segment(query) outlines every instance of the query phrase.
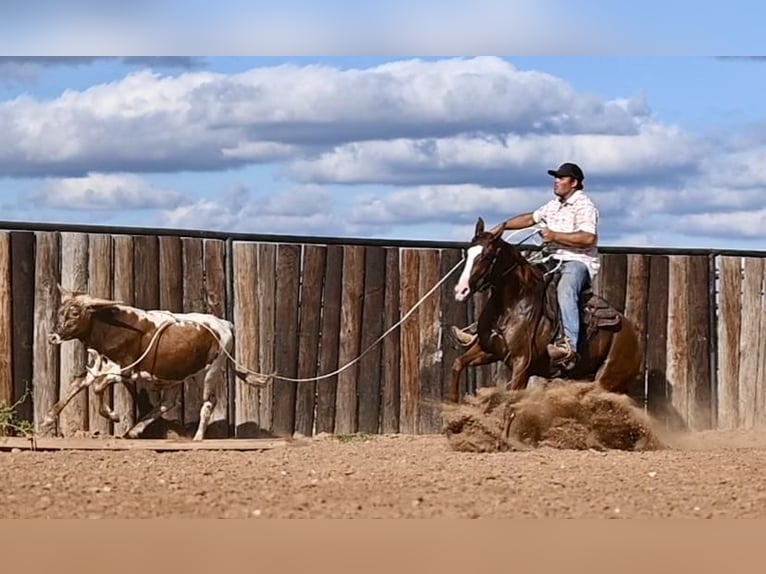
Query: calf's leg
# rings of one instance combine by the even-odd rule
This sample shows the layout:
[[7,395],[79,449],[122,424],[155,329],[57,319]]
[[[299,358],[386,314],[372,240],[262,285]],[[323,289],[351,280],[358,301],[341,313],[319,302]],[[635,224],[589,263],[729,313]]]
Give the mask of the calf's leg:
[[224,356],[220,355],[211,365],[204,377],[203,403],[200,409],[199,425],[195,434],[192,440],[199,441],[204,440],[204,435],[217,402],[217,398],[215,392],[215,384],[221,378],[223,373],[222,364]]
[[54,404],[48,412],[44,420],[40,426],[40,430],[49,430],[53,428],[61,412],[66,406],[78,393],[92,384],[95,379],[89,372],[84,376],[79,376],[74,378],[71,382],[66,396]]
[[180,406],[181,402],[180,394],[172,405],[167,406],[161,402],[142,418],[130,429],[122,436],[129,438],[138,438],[148,426],[157,420],[164,414],[175,408]]

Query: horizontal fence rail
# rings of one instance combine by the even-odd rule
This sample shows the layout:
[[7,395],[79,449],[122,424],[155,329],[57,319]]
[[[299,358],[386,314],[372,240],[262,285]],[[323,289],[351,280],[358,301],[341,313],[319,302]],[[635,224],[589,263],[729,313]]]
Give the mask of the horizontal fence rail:
[[[432,434],[441,431],[441,402],[447,399],[452,362],[459,355],[446,334],[451,325],[467,325],[478,315],[488,295],[480,293],[467,303],[457,303],[451,295],[457,272],[424,301],[410,317],[350,367],[343,369],[394,325],[461,260],[463,243],[375,241],[74,226],[16,224],[0,225],[0,389],[0,404],[16,404],[15,417],[38,426],[49,408],[65,393],[73,376],[84,369],[86,353],[79,341],[53,346],[47,340],[60,299],[56,284],[145,308],[206,312],[230,319],[235,325],[235,359],[250,370],[306,380],[340,370],[336,375],[309,382],[274,381],[262,389],[246,385],[229,369],[216,392],[218,399],[207,437],[239,437],[363,433]],[[593,288],[637,324],[644,357],[642,373],[629,394],[668,427],[745,429],[766,422],[766,327],[764,301],[764,252],[601,248],[602,267]],[[82,393],[61,412],[58,431],[65,436],[97,432],[103,435],[122,434],[160,397],[140,384],[138,405],[121,385],[113,386],[108,399],[122,419],[113,424],[99,415],[93,394]],[[163,423],[190,434],[196,428],[202,398],[200,381],[189,381],[163,397],[167,403],[176,392],[181,407],[164,415]],[[466,370],[461,381],[461,394],[505,380],[505,367],[495,365]]]

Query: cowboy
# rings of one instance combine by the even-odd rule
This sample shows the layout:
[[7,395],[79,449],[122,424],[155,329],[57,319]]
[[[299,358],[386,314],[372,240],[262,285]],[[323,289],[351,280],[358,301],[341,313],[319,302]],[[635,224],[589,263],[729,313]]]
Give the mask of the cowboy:
[[[501,225],[504,230],[524,229],[537,225],[543,225],[540,233],[553,258],[561,262],[559,269],[561,274],[557,289],[557,293],[564,336],[548,345],[548,353],[554,365],[572,367],[576,359],[581,330],[579,304],[582,293],[590,286],[599,269],[597,246],[599,211],[583,190],[584,173],[577,164],[567,162],[560,165],[558,169],[546,172],[554,178],[553,192],[557,196],[533,212],[515,216],[496,226],[492,231],[497,231]],[[452,326],[453,333],[459,342],[465,345],[472,344],[476,336],[468,332],[475,324],[463,329]]]

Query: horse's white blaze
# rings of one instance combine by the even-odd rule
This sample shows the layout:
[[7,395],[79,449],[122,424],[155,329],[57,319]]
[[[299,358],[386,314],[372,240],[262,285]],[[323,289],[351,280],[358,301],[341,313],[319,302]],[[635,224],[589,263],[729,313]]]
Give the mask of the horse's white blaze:
[[455,299],[460,302],[465,301],[470,293],[469,282],[474,263],[477,257],[482,253],[483,249],[482,245],[477,245],[470,247],[467,251],[467,255],[466,262],[454,291],[455,293]]

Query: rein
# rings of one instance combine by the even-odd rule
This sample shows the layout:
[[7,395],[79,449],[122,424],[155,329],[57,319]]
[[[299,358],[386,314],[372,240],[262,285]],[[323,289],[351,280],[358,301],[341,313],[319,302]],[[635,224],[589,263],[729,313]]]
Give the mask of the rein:
[[[253,386],[265,386],[270,378],[288,382],[313,382],[333,377],[349,368],[358,362],[369,352],[410,317],[423,302],[427,299],[466,261],[464,257],[454,266],[425,294],[393,325],[388,329],[355,358],[343,366],[329,373],[315,377],[301,378],[286,377],[274,374],[260,373],[249,369],[238,363],[222,344],[217,334],[208,326],[200,322],[192,321],[204,328],[212,335],[226,356],[231,360],[233,364],[241,370],[260,379],[258,383],[246,381]],[[148,354],[151,347],[156,341],[163,330],[176,321],[172,318],[159,326],[148,346],[139,358],[130,365],[121,369],[120,374],[125,373],[140,363]],[[540,229],[536,230],[517,243],[517,245],[523,243],[538,233]],[[520,263],[516,263],[503,272],[503,277]]]

